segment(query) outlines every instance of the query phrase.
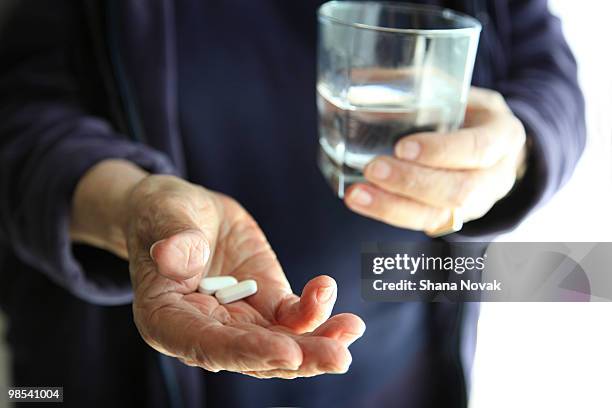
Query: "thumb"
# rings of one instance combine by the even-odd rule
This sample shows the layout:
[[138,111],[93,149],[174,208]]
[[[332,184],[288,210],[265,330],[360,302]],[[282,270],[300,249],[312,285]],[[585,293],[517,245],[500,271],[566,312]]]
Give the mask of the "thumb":
[[181,281],[191,278],[202,272],[206,266],[210,257],[211,249],[210,244],[201,230],[195,229],[188,229],[179,232],[167,238],[155,242],[150,248],[150,256],[155,263],[160,274],[172,280]]

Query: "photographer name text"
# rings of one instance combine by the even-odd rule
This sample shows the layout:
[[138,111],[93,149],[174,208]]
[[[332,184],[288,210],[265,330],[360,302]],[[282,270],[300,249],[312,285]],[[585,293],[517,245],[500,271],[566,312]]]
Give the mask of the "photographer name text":
[[459,291],[488,291],[493,292],[502,290],[501,282],[496,280],[489,282],[479,282],[467,280],[461,280],[458,285],[456,282],[437,282],[426,279],[422,279],[418,281],[402,280],[394,282],[389,282],[379,279],[373,281],[373,289],[376,291]]

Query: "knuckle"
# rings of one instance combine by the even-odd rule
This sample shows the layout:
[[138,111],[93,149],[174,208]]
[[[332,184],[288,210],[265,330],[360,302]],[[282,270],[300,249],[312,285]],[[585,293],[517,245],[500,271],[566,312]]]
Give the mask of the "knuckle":
[[452,136],[446,137],[437,137],[438,135],[415,134],[415,135],[410,136],[411,140],[418,142],[421,150],[417,159],[416,158],[416,163],[421,163],[436,162],[445,159],[448,155],[453,153],[454,147],[453,149],[454,142]]
[[162,194],[156,195],[154,198],[154,204],[155,208],[160,209],[165,211],[180,212],[187,212],[187,204],[184,198],[178,194],[170,192]]
[[[129,196],[137,198],[133,201],[140,202],[161,195],[172,190],[178,179],[172,176],[164,175],[149,175],[134,186]],[[184,183],[181,179],[180,183]]]

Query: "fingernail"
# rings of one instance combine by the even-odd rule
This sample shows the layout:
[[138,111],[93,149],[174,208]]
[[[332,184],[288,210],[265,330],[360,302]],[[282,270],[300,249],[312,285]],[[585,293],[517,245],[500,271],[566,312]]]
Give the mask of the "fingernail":
[[372,163],[371,174],[374,178],[380,180],[384,180],[388,178],[391,174],[392,170],[389,164],[382,160],[379,160]]
[[332,286],[328,286],[328,287],[319,288],[317,291],[317,302],[320,303],[327,303],[332,297],[335,290],[336,289]]
[[401,143],[398,150],[398,155],[403,159],[409,160],[413,160],[417,158],[420,152],[420,146],[418,142],[408,140]]
[[153,256],[154,250],[154,248],[158,245],[165,241],[165,239],[161,240],[160,240],[152,244],[150,248],[150,256],[152,260],[156,261],[154,255]]
[[358,205],[363,206],[367,206],[371,204],[373,200],[372,195],[368,192],[360,188],[355,188],[351,193],[348,200],[352,201]]

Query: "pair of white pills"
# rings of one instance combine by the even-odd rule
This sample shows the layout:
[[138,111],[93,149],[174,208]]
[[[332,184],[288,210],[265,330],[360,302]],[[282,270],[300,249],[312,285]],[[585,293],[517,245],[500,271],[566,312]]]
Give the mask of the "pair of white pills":
[[257,285],[256,281],[251,279],[238,282],[238,280],[231,276],[218,276],[216,277],[211,277],[203,278],[200,283],[198,289],[199,292],[207,295],[215,295],[220,304],[225,304],[237,301],[257,293]]

